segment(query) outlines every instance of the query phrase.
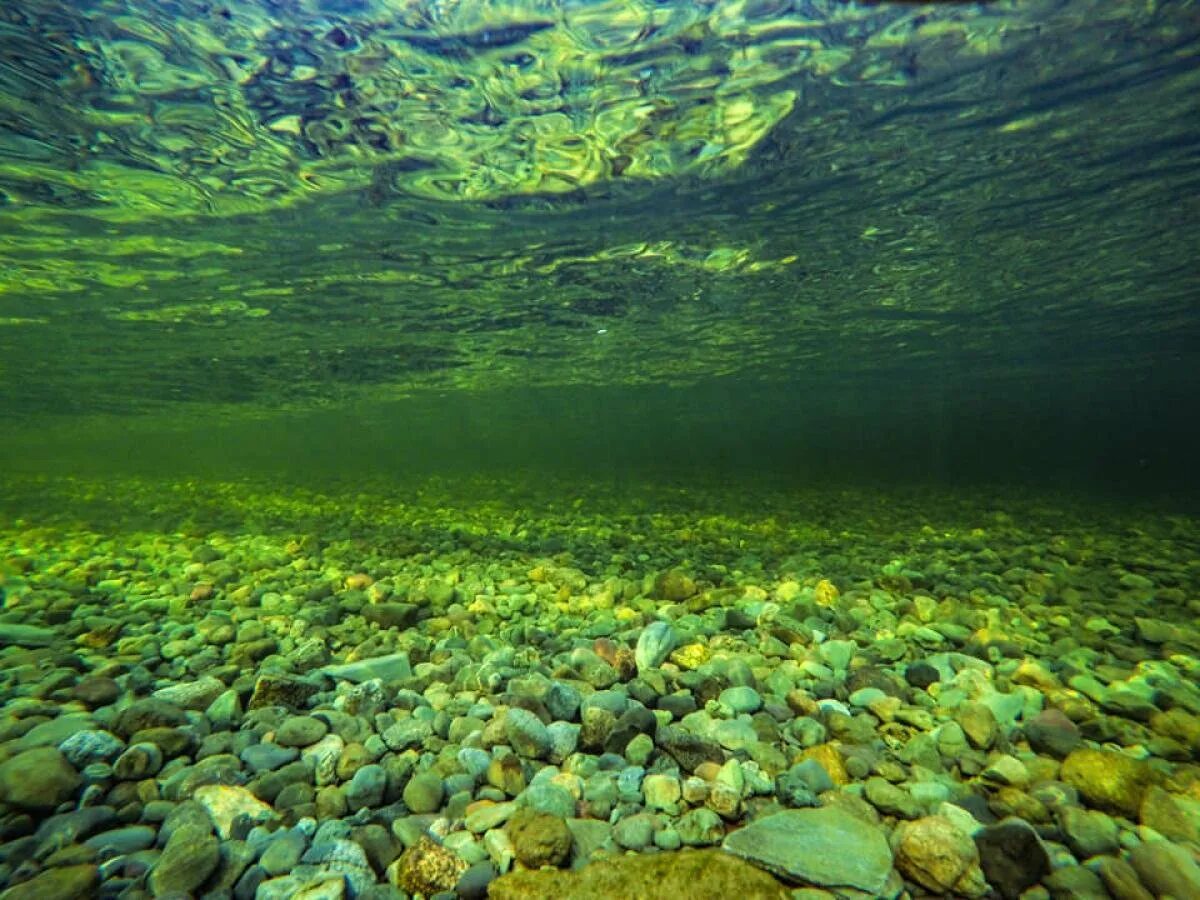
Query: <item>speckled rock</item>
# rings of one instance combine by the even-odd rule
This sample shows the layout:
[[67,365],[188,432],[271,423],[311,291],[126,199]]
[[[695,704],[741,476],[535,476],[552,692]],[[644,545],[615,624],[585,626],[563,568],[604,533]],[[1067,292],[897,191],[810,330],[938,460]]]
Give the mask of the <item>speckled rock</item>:
[[978,850],[970,837],[949,820],[939,816],[929,816],[917,820],[900,822],[892,836],[891,843],[895,856],[895,866],[905,877],[936,893],[951,892],[969,897],[980,897],[987,893],[987,885],[980,867]]
[[698,851],[684,850],[679,852],[628,856],[596,862],[574,872],[551,870],[514,872],[493,881],[489,889],[489,900],[596,900],[600,898],[687,898],[691,900],[728,900],[731,896],[744,900],[789,900],[791,894],[770,875],[741,860],[717,850]]
[[468,864],[456,854],[437,843],[430,837],[423,835],[387,868],[389,883],[412,894],[420,893],[429,896],[445,891],[452,891],[462,874],[467,870]]

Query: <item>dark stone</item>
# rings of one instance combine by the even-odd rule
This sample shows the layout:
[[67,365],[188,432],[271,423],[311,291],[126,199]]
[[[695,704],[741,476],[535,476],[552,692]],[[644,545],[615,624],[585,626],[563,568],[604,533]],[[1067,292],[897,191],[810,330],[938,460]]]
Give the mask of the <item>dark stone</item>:
[[657,728],[657,720],[651,711],[640,705],[629,706],[616,722],[604,742],[604,752],[623,754],[630,741],[639,734],[647,734],[653,736]]
[[686,772],[692,772],[704,762],[713,762],[719,765],[724,763],[725,755],[719,744],[714,741],[672,728],[665,728],[660,731],[657,745],[675,760]]
[[283,675],[263,675],[257,679],[252,696],[247,704],[247,711],[270,706],[281,706],[296,710],[305,709],[309,700],[318,690],[317,685],[299,678]]
[[73,697],[92,708],[108,705],[116,701],[120,695],[120,688],[114,679],[100,676],[90,676],[82,679],[71,688]]
[[368,604],[362,608],[362,615],[369,622],[377,624],[382,629],[394,628],[403,629],[410,627],[416,623],[419,609],[415,604],[389,602],[388,603]]
[[184,710],[175,704],[152,698],[145,698],[134,702],[120,713],[113,729],[118,735],[127,740],[137,732],[153,728],[173,728],[186,724],[187,718]]
[[908,665],[905,672],[905,677],[908,683],[914,687],[921,689],[925,689],[940,680],[940,675],[936,667],[924,661],[916,661]]
[[1051,870],[1050,858],[1037,833],[1030,824],[1022,819],[1009,817],[976,833],[975,841],[980,853],[980,864],[987,880],[1005,900],[1016,900],[1023,891],[1041,881]]

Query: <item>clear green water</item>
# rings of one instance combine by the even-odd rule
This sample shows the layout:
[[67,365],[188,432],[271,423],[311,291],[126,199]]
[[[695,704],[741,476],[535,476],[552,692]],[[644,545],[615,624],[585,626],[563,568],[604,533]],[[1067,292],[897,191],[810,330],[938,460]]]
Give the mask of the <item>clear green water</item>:
[[411,456],[467,469],[479,461],[657,463],[783,469],[846,461],[857,474],[1049,476],[1194,487],[1200,166],[1199,22],[1190,3],[849,4],[835,3],[387,3],[381,2],[69,3],[31,1],[7,7],[0,22],[0,406],[8,464],[23,469],[123,461],[127,470],[179,461],[182,431],[206,470],[363,464],[371,472]]

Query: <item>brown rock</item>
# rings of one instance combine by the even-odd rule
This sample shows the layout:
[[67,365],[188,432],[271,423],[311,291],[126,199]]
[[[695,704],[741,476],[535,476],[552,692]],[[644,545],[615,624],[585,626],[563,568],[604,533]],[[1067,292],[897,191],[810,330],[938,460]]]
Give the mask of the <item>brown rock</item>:
[[1137,873],[1127,861],[1118,857],[1100,857],[1094,864],[1105,886],[1115,900],[1154,900],[1154,896],[1142,886]]
[[469,866],[459,856],[426,836],[422,836],[387,868],[389,883],[411,894],[433,895],[440,892],[453,890],[459,879]]
[[247,705],[247,711],[269,706],[281,706],[296,710],[303,710],[307,705],[308,701],[318,690],[316,685],[298,678],[282,675],[263,675],[257,679],[253,693]]
[[512,872],[491,883],[488,893],[490,900],[587,900],[636,898],[640,900],[731,900],[788,900],[790,893],[770,875],[720,850],[685,850],[677,853],[625,856],[590,864],[577,871],[550,870]]
[[98,867],[94,864],[84,864],[59,867],[48,869],[29,880],[14,886],[0,894],[0,900],[72,900],[81,900],[95,896],[95,890],[99,882]]
[[72,797],[82,783],[82,778],[61,752],[52,747],[38,747],[17,754],[0,765],[0,801],[31,811],[48,812]]
[[1137,817],[1143,799],[1148,788],[1156,779],[1156,774],[1149,764],[1119,752],[1089,749],[1079,749],[1069,754],[1062,764],[1061,778],[1067,784],[1077,789],[1084,800],[1090,805],[1133,818]]
[[917,820],[900,822],[892,836],[895,865],[905,877],[930,890],[939,893],[951,892],[969,897],[980,897],[987,893],[987,885],[979,865],[979,853],[971,837],[962,831],[948,819],[940,816],[929,816]]
[[522,806],[508,822],[505,829],[513,846],[514,854],[517,860],[528,868],[539,868],[543,866],[561,866],[567,861],[572,845],[572,835],[564,820],[554,815]]
[[1139,811],[1139,819],[1142,825],[1148,826],[1170,840],[1183,843],[1200,843],[1200,836],[1194,823],[1181,808],[1170,793],[1158,786],[1151,786],[1146,792]]

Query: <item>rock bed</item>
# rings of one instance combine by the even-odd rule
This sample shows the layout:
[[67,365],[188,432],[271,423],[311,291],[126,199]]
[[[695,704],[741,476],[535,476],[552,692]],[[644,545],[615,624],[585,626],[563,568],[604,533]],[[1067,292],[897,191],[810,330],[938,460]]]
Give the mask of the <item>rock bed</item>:
[[[6,610],[0,621],[0,898],[158,897],[267,898],[743,896],[1200,897],[1200,639],[1196,523],[1190,518],[1049,503],[1028,496],[836,491],[650,491],[614,499],[602,484],[532,493],[527,485],[428,482],[389,502],[384,492],[274,494],[245,485],[186,485],[31,483],[10,491],[27,515],[0,534]],[[128,509],[148,510],[169,529],[134,524]]]

